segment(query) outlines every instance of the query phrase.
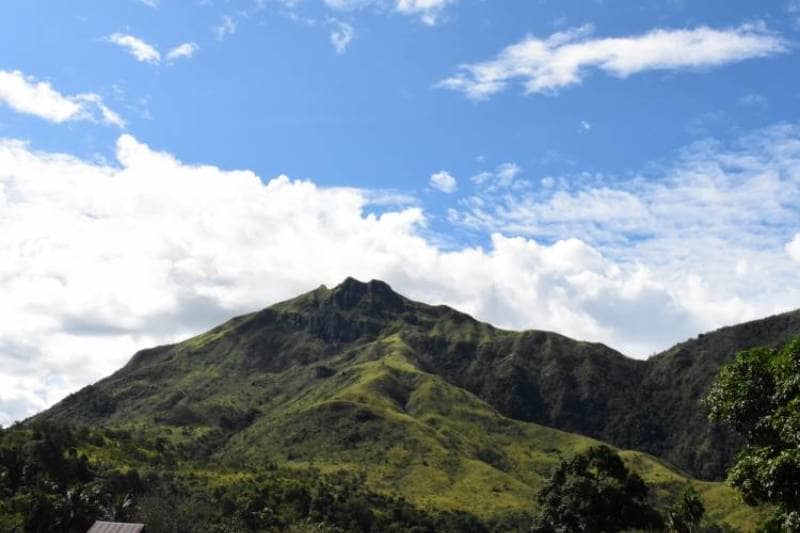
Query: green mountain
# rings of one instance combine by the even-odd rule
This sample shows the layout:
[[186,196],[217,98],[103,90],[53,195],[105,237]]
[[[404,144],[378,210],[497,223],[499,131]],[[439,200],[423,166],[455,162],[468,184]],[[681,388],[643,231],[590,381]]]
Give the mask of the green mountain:
[[[264,310],[236,318],[208,332],[181,343],[140,351],[117,373],[66,398],[33,421],[68,421],[74,424],[125,429],[141,435],[165,435],[194,458],[243,472],[276,463],[301,469],[316,468],[323,472],[348,471],[364,475],[371,490],[400,495],[426,509],[468,511],[484,519],[514,512],[535,512],[535,494],[557,461],[598,443],[584,434],[633,450],[623,453],[630,466],[656,486],[656,498],[666,507],[691,478],[640,450],[660,456],[689,471],[710,477],[718,476],[737,445],[726,432],[710,426],[698,401],[721,363],[739,349],[755,344],[774,344],[800,330],[800,316],[796,313],[719,331],[678,346],[646,362],[630,359],[603,345],[576,341],[548,331],[504,332],[445,306],[430,306],[403,298],[383,282],[347,280],[333,289],[321,288]],[[731,490],[718,483],[697,482],[712,518],[740,527],[753,524],[757,514],[741,506]]]
[[631,432],[619,427],[597,435],[620,446],[643,450],[660,457],[703,479],[722,479],[727,468],[731,465],[740,446],[739,438],[724,427],[709,423],[707,410],[701,401],[722,365],[731,361],[737,352],[760,346],[777,347],[800,335],[800,310],[716,330],[679,344],[649,359],[644,364],[645,374],[636,391],[637,399],[627,417],[631,427],[639,428],[639,432]]

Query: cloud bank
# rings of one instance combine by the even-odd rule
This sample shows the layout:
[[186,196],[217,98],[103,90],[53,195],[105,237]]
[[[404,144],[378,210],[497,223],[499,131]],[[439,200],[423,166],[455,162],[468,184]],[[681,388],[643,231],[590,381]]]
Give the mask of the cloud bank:
[[580,84],[592,69],[622,78],[646,71],[659,70],[681,70],[716,67],[727,64],[788,51],[788,42],[778,35],[770,32],[761,24],[746,24],[736,28],[719,30],[703,26],[692,29],[656,29],[644,34],[628,37],[597,38],[592,36],[592,26],[586,26],[554,34],[543,39],[530,36],[505,48],[493,59],[483,62],[461,65],[458,73],[439,82],[438,87],[462,92],[471,99],[485,99],[507,88],[510,83],[517,81],[522,83],[525,93],[553,93],[565,87]]
[[[500,171],[481,173],[478,190],[449,211],[450,222],[478,231],[516,235],[542,242],[553,242],[568,236],[577,238],[623,268],[641,268],[649,282],[665,288],[671,299],[692,321],[665,329],[656,321],[640,329],[641,349],[648,349],[647,342],[668,343],[674,332],[693,333],[693,323],[709,328],[800,306],[800,272],[792,259],[800,260],[800,127],[785,124],[747,135],[728,146],[706,140],[683,150],[677,162],[658,170],[620,180],[599,175],[549,176],[536,183],[515,174],[511,178]],[[612,329],[624,329],[626,340],[616,346],[634,346],[636,334],[623,323]],[[602,323],[619,311],[597,309],[592,316]]]
[[485,193],[467,200],[451,213],[454,223],[492,233],[486,246],[442,249],[430,235],[428,214],[418,207],[391,206],[391,199],[367,191],[321,187],[282,176],[264,182],[252,172],[185,164],[126,135],[118,139],[116,165],[102,165],[62,154],[38,152],[18,140],[0,140],[0,366],[0,424],[22,418],[118,368],[138,349],[188,337],[237,314],[253,311],[324,283],[332,287],[347,276],[384,279],[409,297],[453,306],[504,327],[551,329],[579,338],[605,342],[632,355],[644,356],[705,329],[795,307],[800,300],[800,280],[787,243],[797,234],[800,181],[800,130],[789,126],[770,130],[729,149],[711,144],[694,148],[667,176],[648,186],[644,178],[616,187],[605,185],[574,187],[553,177],[549,197],[537,198],[511,163],[481,177]]
[[84,93],[72,96],[63,95],[55,89],[49,82],[37,81],[34,77],[25,75],[19,71],[10,71],[0,70],[0,101],[16,112],[33,115],[51,122],[60,123],[71,121],[85,120],[104,123],[121,127],[125,126],[123,119],[104,104],[102,98],[96,93]]

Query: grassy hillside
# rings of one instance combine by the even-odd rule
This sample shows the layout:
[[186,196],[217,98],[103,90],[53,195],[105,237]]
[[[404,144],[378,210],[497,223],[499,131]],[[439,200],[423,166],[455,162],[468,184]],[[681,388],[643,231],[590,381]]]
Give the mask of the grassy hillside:
[[[545,427],[527,420],[556,421],[571,428],[586,424],[601,432],[606,413],[623,410],[626,398],[617,394],[642,377],[642,366],[601,345],[582,343],[551,333],[501,331],[445,307],[428,306],[405,300],[379,281],[364,285],[351,279],[333,290],[323,288],[260,312],[234,319],[207,333],[175,345],[140,352],[118,373],[77,393],[35,418],[122,428],[142,435],[163,435],[186,453],[191,464],[214,464],[238,473],[258,470],[276,463],[305,472],[310,467],[326,472],[345,471],[364,476],[366,487],[379,493],[399,495],[426,510],[470,511],[485,520],[535,510],[534,495],[557,461],[597,443],[591,439]],[[661,507],[667,507],[691,479],[646,454],[630,450],[624,454],[631,467],[655,485]],[[717,483],[699,483],[711,516],[736,527],[749,528],[758,515],[740,505],[732,491]]]

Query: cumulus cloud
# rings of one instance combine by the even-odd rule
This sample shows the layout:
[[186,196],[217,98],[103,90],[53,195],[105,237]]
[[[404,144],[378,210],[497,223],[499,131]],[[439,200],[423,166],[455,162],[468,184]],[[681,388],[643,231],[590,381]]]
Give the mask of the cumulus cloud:
[[511,82],[521,81],[526,93],[552,93],[562,88],[580,83],[592,68],[622,78],[648,70],[679,70],[707,68],[788,51],[788,42],[778,35],[770,32],[761,24],[746,24],[736,28],[719,30],[704,26],[692,29],[656,29],[644,34],[627,37],[596,38],[591,36],[593,28],[588,25],[567,31],[555,33],[544,39],[530,36],[505,48],[493,59],[483,62],[461,65],[458,73],[439,82],[438,87],[459,91],[473,99],[485,99],[505,89]]
[[448,171],[440,171],[430,176],[430,185],[441,192],[452,193],[456,191],[457,187],[457,180]]
[[355,36],[355,31],[352,25],[335,19],[331,19],[330,23],[332,27],[330,35],[330,40],[337,53],[341,54],[345,52],[347,48]]
[[188,43],[183,43],[175,47],[168,51],[165,58],[169,61],[174,61],[178,59],[186,58],[190,58],[198,51],[199,47],[196,43],[192,42],[186,42]]
[[[137,349],[186,338],[237,314],[255,310],[323,284],[334,286],[347,276],[384,279],[406,295],[432,303],[445,303],[504,327],[552,329],[579,338],[604,342],[640,357],[705,329],[783,309],[800,302],[798,272],[783,247],[792,237],[775,237],[770,228],[797,225],[800,132],[785,128],[742,143],[741,152],[698,147],[674,173],[674,180],[651,186],[602,187],[567,190],[537,203],[529,196],[490,212],[491,203],[509,194],[484,197],[484,208],[495,220],[477,220],[481,229],[494,228],[486,245],[441,248],[430,234],[426,212],[413,205],[392,206],[388,196],[355,189],[326,188],[280,176],[265,182],[252,173],[183,163],[124,134],[117,142],[117,163],[104,165],[63,154],[40,152],[17,140],[0,140],[0,367],[0,424],[24,417],[120,367]],[[459,209],[457,224],[472,224],[479,213],[470,202]],[[523,180],[509,165],[491,174],[513,174],[512,185]],[[636,236],[648,229],[661,236],[640,243]]]
[[794,237],[790,242],[786,244],[785,248],[788,253],[796,262],[800,263],[800,233],[797,233]]
[[104,104],[102,98],[94,93],[85,93],[72,96],[63,95],[54,88],[49,82],[37,81],[34,77],[25,75],[19,71],[10,71],[0,70],[0,101],[15,111],[21,113],[34,115],[49,121],[57,123],[79,120],[87,120],[106,123],[120,127],[124,127],[124,122],[122,118]]
[[161,55],[155,47],[147,43],[141,39],[131,35],[119,33],[115,33],[107,37],[108,41],[123,48],[138,61],[152,64],[156,64],[160,63]]
[[[800,127],[784,125],[750,134],[727,146],[711,141],[700,142],[682,152],[678,162],[662,173],[643,175],[621,181],[599,175],[582,174],[541,180],[541,187],[529,181],[526,189],[517,178],[513,195],[509,189],[492,189],[486,185],[449,212],[451,222],[483,232],[500,232],[548,242],[570,236],[579,239],[622,267],[642,264],[651,281],[667,288],[674,302],[707,328],[796,307],[800,301],[800,274],[787,255],[797,251],[796,233],[800,224]],[[602,323],[607,314],[594,312],[594,316]]]

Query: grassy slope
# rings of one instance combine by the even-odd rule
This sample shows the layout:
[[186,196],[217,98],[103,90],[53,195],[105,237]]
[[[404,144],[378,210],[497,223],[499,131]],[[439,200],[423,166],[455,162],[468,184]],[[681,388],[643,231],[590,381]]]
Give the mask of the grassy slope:
[[[236,318],[209,332],[179,344],[142,351],[121,371],[63,401],[40,417],[84,423],[134,427],[143,432],[162,434],[192,450],[200,458],[209,457],[242,472],[252,463],[276,461],[301,467],[312,463],[323,470],[344,469],[364,471],[372,488],[401,494],[422,505],[444,509],[460,509],[486,516],[506,510],[532,510],[534,494],[557,461],[597,442],[590,439],[501,415],[518,412],[573,427],[620,409],[628,396],[612,397],[616,389],[629,388],[640,366],[607,348],[543,332],[505,333],[445,307],[432,307],[402,299],[383,285],[350,283],[333,290],[320,289],[258,313]],[[647,480],[658,484],[657,495],[664,504],[682,490],[687,478],[641,452],[626,452],[627,459]],[[711,515],[745,529],[755,520],[753,511],[739,505],[732,490],[714,483],[699,485]]]
[[[265,412],[214,450],[212,460],[233,472],[247,472],[250,466],[276,462],[302,468],[313,466],[323,471],[347,470],[366,473],[369,487],[379,492],[399,494],[427,509],[467,511],[486,519],[510,511],[535,512],[535,496],[551,469],[562,459],[599,443],[593,439],[504,417],[478,397],[418,368],[413,362],[414,353],[397,334],[329,358],[324,364],[300,369],[293,367],[269,379],[291,395],[264,394],[265,382],[257,379],[236,390],[225,390],[194,405],[201,418],[226,407],[233,413],[261,399],[260,411]],[[690,479],[644,453],[629,451],[623,453],[629,465],[655,487],[655,497],[663,508],[670,505]],[[759,515],[739,504],[733,491],[719,483],[694,482],[705,499],[710,517],[745,531],[754,525]],[[174,441],[192,445],[218,430],[214,425],[199,424],[165,428]],[[197,369],[181,377],[179,389],[189,389],[209,376],[220,377],[221,373],[208,369]],[[149,417],[129,419],[125,426],[156,432]],[[191,342],[194,347],[210,340],[202,337]],[[320,376],[309,382],[309,375]]]
[[[534,424],[507,419],[477,397],[419,369],[409,361],[410,349],[396,336],[380,342],[390,345],[381,360],[364,362],[349,368],[345,375],[288,406],[284,412],[258,422],[234,437],[218,455],[233,463],[257,462],[261,457],[283,457],[298,464],[312,463],[324,469],[350,469],[366,472],[369,485],[375,490],[400,494],[425,507],[468,511],[485,518],[507,511],[535,511],[535,495],[552,469],[562,458],[582,451],[599,441]],[[674,501],[690,479],[642,452],[626,451],[623,455],[628,465],[655,486],[655,497],[664,508]],[[759,514],[740,505],[733,490],[719,483],[695,482],[708,507],[710,518],[747,530],[755,525]],[[264,448],[254,448],[253,443],[269,443]]]

